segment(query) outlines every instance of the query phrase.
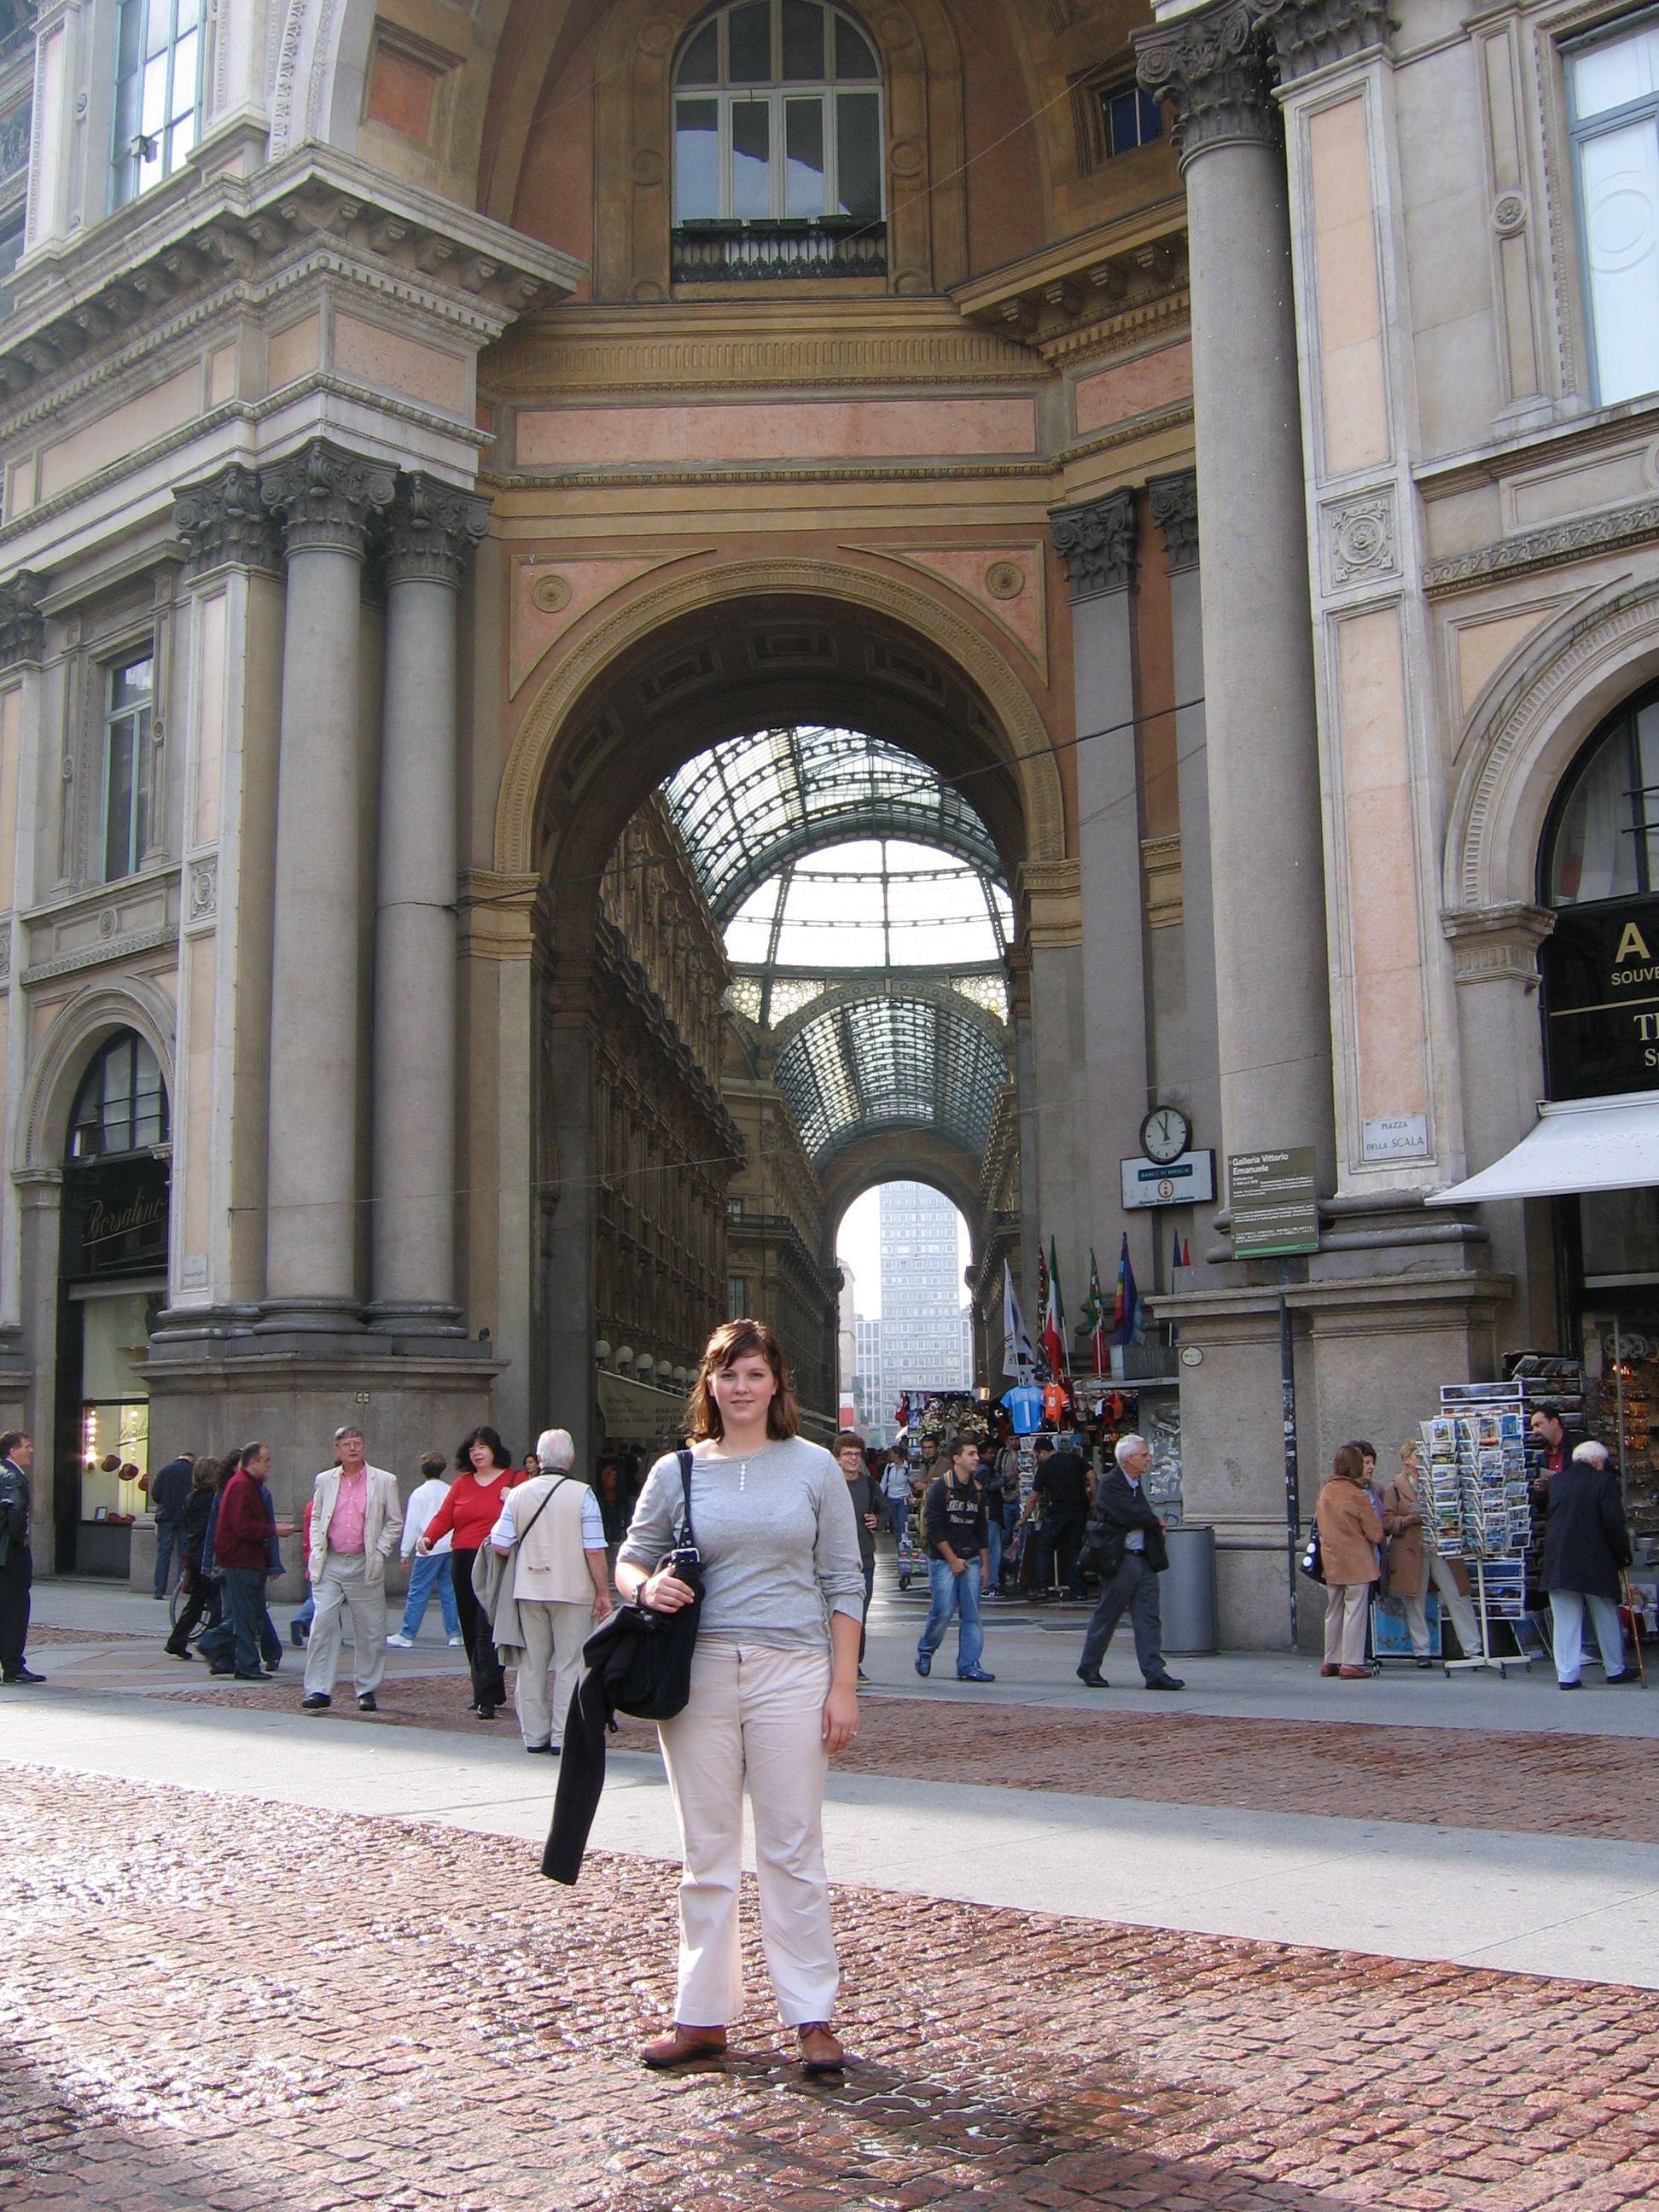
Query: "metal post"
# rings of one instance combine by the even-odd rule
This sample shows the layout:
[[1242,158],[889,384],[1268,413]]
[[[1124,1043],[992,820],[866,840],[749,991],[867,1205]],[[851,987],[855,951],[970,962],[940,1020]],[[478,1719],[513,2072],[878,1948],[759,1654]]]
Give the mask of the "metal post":
[[1291,1647],[1293,1653],[1297,1648],[1297,1577],[1300,1546],[1299,1471],[1291,1320],[1283,1285],[1289,1279],[1288,1265],[1281,1260],[1279,1268],[1281,1285],[1279,1304],[1285,1462]]

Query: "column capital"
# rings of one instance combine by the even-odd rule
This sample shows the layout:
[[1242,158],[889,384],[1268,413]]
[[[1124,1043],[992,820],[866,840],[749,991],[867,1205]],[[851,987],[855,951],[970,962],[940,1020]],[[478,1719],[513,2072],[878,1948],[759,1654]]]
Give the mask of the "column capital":
[[1270,33],[1277,56],[1280,85],[1288,85],[1315,70],[1372,49],[1386,47],[1391,27],[1388,0],[1254,0],[1255,9]]
[[227,564],[282,573],[283,556],[280,531],[261,500],[258,471],[234,461],[203,483],[176,489],[173,495],[173,526],[186,546],[189,572],[195,575]]
[[1135,34],[1138,82],[1153,98],[1171,102],[1176,110],[1173,131],[1182,171],[1200,154],[1218,146],[1236,143],[1279,144],[1280,119],[1273,94],[1269,40],[1254,0],[1230,0],[1221,8]]
[[1127,590],[1137,566],[1138,525],[1133,489],[1123,487],[1091,502],[1050,511],[1050,525],[1054,549],[1066,564],[1073,604]]
[[1491,982],[1518,982],[1529,991],[1536,989],[1539,980],[1537,950],[1553,932],[1557,918],[1553,910],[1525,902],[1513,902],[1486,908],[1448,908],[1441,915],[1443,933],[1452,945],[1455,978],[1460,986]]
[[399,474],[396,493],[386,521],[385,572],[388,586],[410,580],[436,581],[459,590],[468,550],[487,534],[490,508],[489,498],[462,491],[423,472]]
[[377,513],[391,505],[396,487],[396,473],[392,467],[359,457],[322,439],[313,439],[299,452],[260,472],[259,489],[263,503],[281,514],[288,553],[317,547],[342,552],[359,560],[363,557],[368,532]]
[[44,648],[44,619],[37,603],[45,586],[40,579],[27,570],[20,570],[0,587],[0,669],[23,664],[40,665]]
[[1196,471],[1191,469],[1148,479],[1146,487],[1152,518],[1164,533],[1168,557],[1167,570],[1171,576],[1200,566],[1199,513]]

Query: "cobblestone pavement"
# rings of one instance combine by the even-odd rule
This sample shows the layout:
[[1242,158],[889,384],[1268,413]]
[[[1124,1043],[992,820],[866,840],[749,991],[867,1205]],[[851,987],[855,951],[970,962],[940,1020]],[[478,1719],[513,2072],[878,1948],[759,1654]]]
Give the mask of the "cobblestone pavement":
[[[574,1893],[542,1883],[523,1845],[9,1767],[0,1798],[0,1838],[10,1880],[0,1981],[0,2202],[137,2212],[519,2212],[519,2208],[909,2212],[972,2202],[1000,2212],[1154,2207],[1201,2212],[1316,2212],[1358,2204],[1416,2212],[1601,2211],[1659,2200],[1659,2063],[1648,1996],[1634,1991],[996,1912],[865,1890],[838,1894],[845,2029],[856,2061],[840,2086],[805,2086],[759,2008],[726,2068],[667,2081],[642,2074],[632,2053],[671,1996],[673,1869],[652,1861],[596,1859]],[[744,1905],[748,1976],[763,1987],[750,1895]]]
[[[885,1696],[864,1698],[859,1742],[836,1761],[839,1771],[1199,1805],[1516,1832],[1576,1833],[1612,1840],[1659,1843],[1659,1759],[1647,1740],[1430,1728],[1356,1728],[1351,1725],[1188,1716],[1165,1706],[1143,1716],[1002,1705],[975,1708],[967,1728],[961,1707]],[[468,1711],[465,1676],[446,1674],[387,1677],[375,1723],[485,1732]],[[291,1703],[298,1695],[297,1669],[261,1686],[191,1681],[171,1697],[252,1708]],[[655,1728],[623,1720],[615,1747],[655,1751]],[[335,1710],[317,1725],[361,1724],[345,1674],[337,1689]],[[488,1732],[515,1732],[510,1705]]]

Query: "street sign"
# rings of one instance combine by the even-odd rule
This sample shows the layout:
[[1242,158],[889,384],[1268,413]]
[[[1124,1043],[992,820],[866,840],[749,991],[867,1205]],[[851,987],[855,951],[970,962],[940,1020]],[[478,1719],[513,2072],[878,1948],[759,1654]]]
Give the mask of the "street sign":
[[1121,1201],[1125,1210],[1160,1207],[1212,1200],[1214,1194],[1213,1151],[1187,1151],[1167,1164],[1158,1164],[1143,1157],[1121,1160]]
[[1314,1152],[1310,1146],[1229,1157],[1228,1191],[1231,1216],[1231,1234],[1236,1257],[1243,1260],[1317,1251],[1319,1243]]

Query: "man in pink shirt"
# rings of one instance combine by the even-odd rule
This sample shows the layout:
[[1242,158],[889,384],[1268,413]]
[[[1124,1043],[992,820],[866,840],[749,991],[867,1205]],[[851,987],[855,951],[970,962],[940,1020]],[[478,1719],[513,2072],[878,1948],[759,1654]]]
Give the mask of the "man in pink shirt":
[[384,1576],[387,1561],[398,1550],[403,1515],[394,1476],[367,1462],[362,1431],[348,1425],[335,1432],[337,1466],[317,1475],[312,1504],[309,1568],[316,1607],[307,1650],[302,1709],[315,1713],[329,1707],[341,1654],[343,1609],[349,1608],[354,1636],[354,1684],[360,1711],[374,1712],[386,1665],[386,1608]]

